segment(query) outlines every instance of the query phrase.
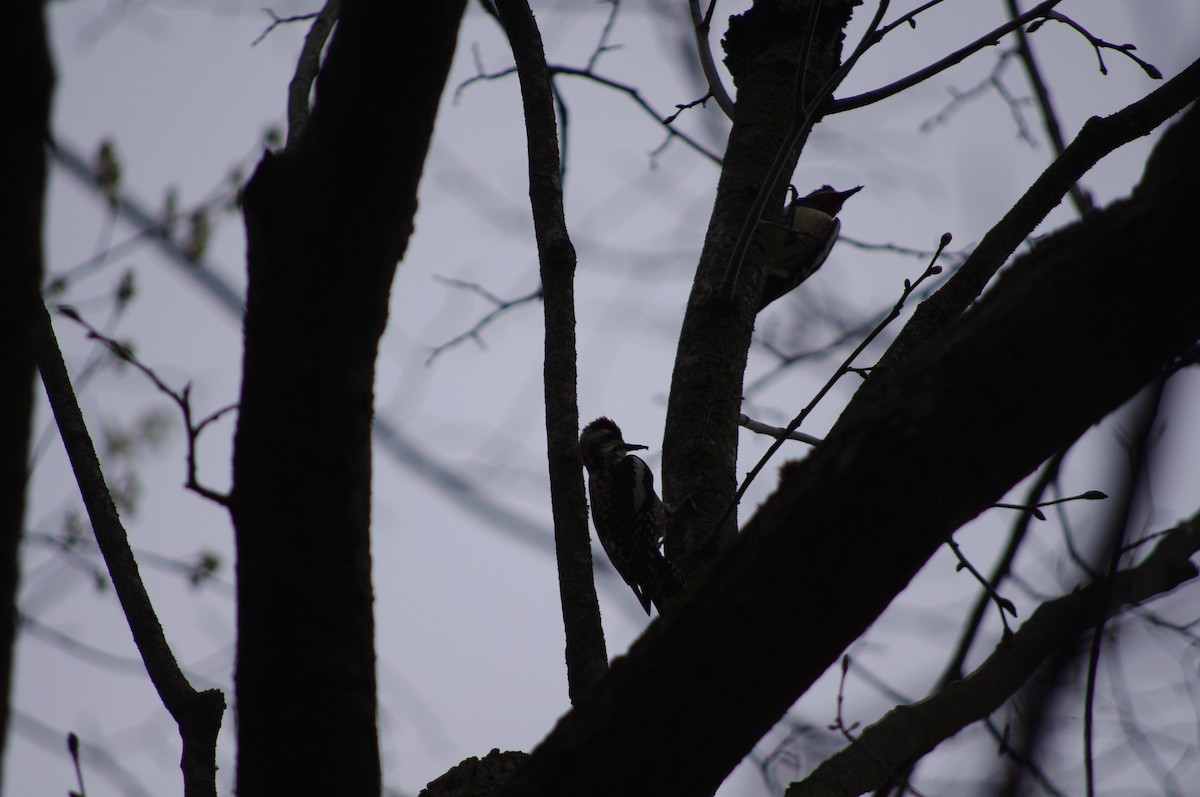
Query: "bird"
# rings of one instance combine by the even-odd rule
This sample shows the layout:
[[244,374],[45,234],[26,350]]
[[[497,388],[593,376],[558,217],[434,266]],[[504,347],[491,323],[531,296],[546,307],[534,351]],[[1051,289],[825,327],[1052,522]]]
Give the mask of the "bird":
[[780,297],[792,291],[819,269],[828,256],[839,235],[840,222],[836,217],[846,200],[864,187],[859,186],[843,191],[838,191],[828,184],[804,196],[798,198],[793,187],[793,198],[785,212],[782,226],[786,231],[786,236],[764,278],[758,310],[760,311]]
[[592,520],[600,542],[613,566],[630,587],[648,615],[652,604],[661,613],[664,603],[681,590],[682,582],[680,575],[659,550],[664,538],[667,509],[655,492],[652,473],[644,461],[628,452],[647,449],[644,445],[626,443],[617,424],[607,417],[600,417],[583,428],[579,442],[580,456],[587,471]]

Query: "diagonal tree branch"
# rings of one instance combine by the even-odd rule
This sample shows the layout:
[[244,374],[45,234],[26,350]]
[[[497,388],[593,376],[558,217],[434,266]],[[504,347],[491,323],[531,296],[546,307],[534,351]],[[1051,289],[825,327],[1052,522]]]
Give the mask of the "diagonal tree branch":
[[[923,344],[940,334],[973,303],[1006,260],[1093,165],[1120,146],[1149,133],[1200,95],[1200,61],[1196,61],[1181,73],[1142,99],[1107,117],[1089,119],[1075,139],[1032,185],[998,224],[988,232],[975,250],[937,293],[920,305],[878,364],[883,371],[893,368]],[[863,388],[872,390],[872,379]]]
[[[899,93],[920,83],[961,62],[971,55],[987,47],[996,45],[1001,37],[1019,28],[1027,22],[1043,19],[1063,0],[1046,0],[1027,12],[1012,19],[936,62],[914,73],[883,87],[852,97],[831,102],[828,113],[837,113],[863,107]],[[875,43],[895,26],[890,26],[872,34],[867,46]]]
[[[1017,28],[1014,32],[1017,45],[1017,52],[1037,101],[1048,138],[1055,156],[1061,155],[1066,146],[1056,110],[1052,101],[1049,88],[1045,80],[1026,31],[1022,28]],[[1081,184],[1077,183],[1072,186],[1070,193],[1071,198],[1081,216],[1095,209],[1090,196]],[[1020,17],[1019,0],[1005,0],[1011,18]]]
[[161,701],[178,725],[183,746],[184,794],[188,797],[216,797],[216,741],[226,703],[220,690],[195,691],[177,664],[143,584],[134,555],[104,479],[93,444],[77,402],[47,312],[42,308],[36,330],[35,350],[44,385],[110,577],[143,662]]
[[939,692],[918,703],[896,708],[861,733],[856,742],[821,764],[807,778],[787,789],[786,797],[831,797],[835,795],[857,795],[886,783],[894,772],[902,771],[906,762],[924,755],[969,724],[985,718],[1001,706],[1063,645],[1076,645],[1079,636],[1094,626],[1098,617],[1111,618],[1124,608],[1158,597],[1197,577],[1198,571],[1188,558],[1200,550],[1200,512],[1166,533],[1144,562],[1041,605],[1011,638],[1001,642],[980,666],[961,680],[946,684]]
[[[1012,267],[1008,276],[960,325],[896,369],[879,395],[855,400],[820,446],[802,462],[783,467],[779,486],[714,565],[691,585],[674,611],[659,619],[578,706],[563,718],[504,789],[505,797],[570,792],[577,795],[628,793],[710,794],[785,712],[877,618],[953,531],[986,509],[1028,473],[1159,375],[1200,336],[1194,297],[1200,294],[1200,273],[1186,257],[1200,163],[1195,147],[1200,111],[1195,109],[1163,135],[1132,198],[1115,204],[1058,233]],[[1155,279],[1134,279],[1130,269],[1140,263],[1155,263]],[[871,589],[846,589],[847,578]],[[689,767],[663,766],[684,759]]]

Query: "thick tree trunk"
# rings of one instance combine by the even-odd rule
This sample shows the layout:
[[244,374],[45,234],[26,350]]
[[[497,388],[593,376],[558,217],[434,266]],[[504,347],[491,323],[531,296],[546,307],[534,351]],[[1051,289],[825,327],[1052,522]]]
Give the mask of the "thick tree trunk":
[[16,110],[5,123],[10,135],[3,157],[6,188],[14,200],[2,216],[0,235],[6,244],[8,270],[0,296],[0,402],[0,481],[4,491],[0,506],[0,763],[6,748],[12,666],[17,620],[18,552],[23,529],[28,465],[28,447],[33,399],[34,356],[33,329],[42,310],[39,297],[43,268],[43,213],[50,104],[54,78],[46,37],[43,3],[38,0],[20,0],[9,9],[10,36],[0,58],[0,70],[6,77],[0,84],[0,107]]
[[1046,458],[1128,400],[1200,336],[1200,275],[1189,234],[1197,212],[1196,185],[1200,184],[1200,111],[1194,107],[1160,142],[1134,195],[1047,239],[1017,263],[966,317],[906,359],[865,402],[854,401],[822,446],[803,461],[784,467],[778,489],[679,606],[656,623],[610,671],[588,698],[565,717],[505,788],[504,795],[710,794],[786,710],[876,618],[954,530],[983,511]]
[[266,154],[245,192],[249,276],[242,397],[235,443],[232,511],[236,529],[238,592],[237,702],[238,750],[237,793],[243,797],[284,794],[375,796],[380,791],[370,544],[371,429],[375,356],[386,321],[391,281],[412,229],[418,184],[465,2],[402,4],[346,1],[317,84],[317,102],[301,137],[280,154]]
[[[804,104],[809,103],[841,63],[841,46],[853,3],[823,3],[813,35],[808,34],[809,5],[804,2],[784,11],[774,4],[761,3],[731,21],[725,43],[728,64],[737,86],[736,107],[713,212],[681,330],[670,391],[664,435],[663,468],[664,499],[674,508],[666,540],[667,555],[690,578],[703,569],[736,534],[736,513],[725,514],[736,489],[737,438],[743,380],[765,266],[779,242],[776,229],[752,217],[752,205]],[[782,219],[786,188],[804,142],[803,137],[785,157],[762,218]],[[724,296],[723,286],[740,232],[748,222],[757,225],[739,266],[736,295]]]

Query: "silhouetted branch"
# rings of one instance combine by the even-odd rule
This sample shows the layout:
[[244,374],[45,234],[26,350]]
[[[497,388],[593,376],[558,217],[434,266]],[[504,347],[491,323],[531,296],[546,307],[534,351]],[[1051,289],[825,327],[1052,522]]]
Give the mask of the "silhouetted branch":
[[892,309],[861,342],[806,406],[792,420],[747,475],[716,526],[720,527],[739,502],[754,479],[791,433],[797,429],[842,376],[854,370],[852,363],[888,325],[898,317],[908,299],[921,283],[942,271],[941,266],[936,265],[937,258],[951,240],[950,234],[946,233],[942,237],[938,248],[930,264],[915,282],[905,279],[903,292]]
[[497,9],[511,45],[521,89],[527,138],[529,189],[544,294],[545,326],[544,355],[544,389],[549,472],[561,601],[566,638],[569,695],[573,703],[580,700],[609,668],[592,568],[592,555],[577,440],[579,428],[574,298],[575,253],[565,222],[551,74],[546,64],[541,36],[529,5],[523,0],[498,0]]
[[726,90],[713,58],[709,37],[712,15],[715,8],[715,1],[711,2],[707,11],[701,15],[699,0],[689,0],[689,8],[697,44],[697,53],[709,90],[709,96],[713,98],[728,118],[733,120],[735,111],[735,103]]
[[771,426],[752,419],[743,412],[739,417],[740,425],[754,432],[770,436],[777,439],[782,438],[800,441],[817,447],[822,442],[820,438],[794,430],[790,431],[784,428]]
[[990,656],[970,674],[923,701],[893,709],[878,722],[865,729],[854,744],[822,763],[813,773],[787,790],[786,797],[811,797],[815,795],[857,795],[882,783],[909,760],[919,758],[967,725],[990,715],[1032,675],[1044,660],[1065,644],[1071,644],[1094,624],[1099,613],[1110,618],[1122,608],[1160,596],[1197,576],[1197,568],[1188,559],[1200,549],[1200,513],[1169,532],[1142,563],[1040,606],[1010,638],[1001,642]]
[[925,342],[938,335],[973,303],[993,276],[1020,244],[1096,162],[1122,145],[1149,133],[1200,94],[1200,61],[1196,61],[1152,93],[1107,117],[1092,117],[1062,154],[1038,178],[1005,216],[987,233],[971,255],[934,296],[920,304],[909,321],[880,361],[881,365],[894,367]]
[[[1028,37],[1024,29],[1018,28],[1015,32],[1018,53],[1040,110],[1043,123],[1055,157],[1061,155],[1066,145],[1057,114],[1050,97],[1050,93],[1042,74]],[[1071,189],[1070,195],[1078,213],[1082,216],[1094,209],[1090,194],[1077,182]],[[1018,0],[1006,0],[1010,16],[1015,17],[1019,15]]]
[[198,424],[193,422],[190,398],[191,384],[185,385],[182,391],[176,391],[164,383],[153,370],[141,362],[127,346],[100,332],[80,316],[74,308],[60,304],[56,309],[60,314],[76,322],[88,330],[88,337],[99,341],[105,345],[113,355],[132,365],[149,378],[159,391],[171,398],[182,414],[185,423],[187,475],[185,487],[223,506],[229,506],[229,496],[206,487],[196,480],[196,441],[205,427],[236,408],[238,404],[231,404],[216,411],[205,418]]
[[[892,96],[920,83],[961,62],[971,55],[989,46],[995,46],[1000,38],[1027,23],[1047,16],[1062,0],[1047,0],[1027,12],[998,27],[938,61],[886,86],[852,97],[831,102],[827,112],[833,114],[862,107]],[[875,34],[873,44],[894,27],[894,25]]]
[[445,351],[469,339],[483,347],[481,332],[494,321],[511,310],[523,305],[543,298],[543,288],[540,286],[529,293],[514,299],[502,299],[476,283],[442,277],[435,277],[444,283],[479,295],[495,306],[475,323],[471,328],[432,348],[424,364],[429,365]]
[[307,124],[310,111],[309,99],[312,87],[320,69],[321,54],[340,13],[340,0],[327,0],[323,9],[315,14],[305,15],[294,19],[314,18],[313,23],[304,41],[293,77],[288,88],[288,122],[287,145],[292,146],[300,140]]
[[[700,142],[691,136],[678,130],[667,122],[670,117],[665,117],[646,101],[638,88],[620,82],[603,76],[588,69],[558,65],[548,65],[547,69],[552,77],[560,74],[584,78],[625,94],[640,108],[664,127],[668,141],[677,139],[718,166],[722,163],[721,156],[708,149]],[[516,66],[489,73],[481,72],[463,81],[455,90],[454,99],[457,103],[464,89],[475,82],[499,79],[517,73]]]
[[217,689],[196,692],[180,669],[169,646],[139,574],[138,567],[110,495],[55,338],[49,314],[44,309],[38,315],[35,346],[39,369],[94,531],[127,622],[151,680],[164,705],[178,725],[183,747],[182,767],[185,797],[216,797],[216,740],[225,706],[224,695]]

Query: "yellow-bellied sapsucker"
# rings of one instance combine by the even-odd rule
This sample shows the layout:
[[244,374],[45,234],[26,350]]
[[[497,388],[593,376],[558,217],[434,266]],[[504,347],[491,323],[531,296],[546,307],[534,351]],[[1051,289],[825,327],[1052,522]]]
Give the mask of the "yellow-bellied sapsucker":
[[665,527],[666,509],[654,491],[653,476],[645,461],[628,453],[647,446],[626,443],[618,426],[608,418],[602,417],[584,427],[579,442],[581,457],[587,470],[592,519],[600,542],[616,570],[632,589],[649,616],[651,603],[661,612],[664,602],[681,589],[680,576],[660,551]]
[[827,184],[803,197],[794,197],[785,212],[783,227],[787,230],[785,239],[764,278],[759,310],[797,287],[819,269],[828,256],[839,235],[840,222],[836,217],[846,199],[861,190],[862,186],[839,192]]

